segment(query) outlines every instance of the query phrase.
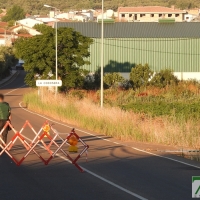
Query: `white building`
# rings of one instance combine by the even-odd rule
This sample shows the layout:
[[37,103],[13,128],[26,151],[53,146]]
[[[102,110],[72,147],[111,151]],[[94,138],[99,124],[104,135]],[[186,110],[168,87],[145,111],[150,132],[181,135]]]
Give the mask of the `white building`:
[[18,30],[19,31],[23,29],[27,30],[30,35],[35,36],[36,35],[38,35],[42,34],[35,29],[30,27],[29,27],[25,25],[17,24],[19,25],[12,27],[10,30],[13,32],[11,33],[18,34]]
[[[102,19],[102,14],[99,14],[97,17],[97,21]],[[107,14],[105,13],[103,13],[103,19],[108,19]]]
[[185,14],[184,16],[184,20],[188,22],[190,22],[198,16],[190,14]]
[[28,18],[24,19],[23,19],[16,22],[16,26],[18,24],[23,25],[27,27],[33,28],[31,27],[33,27],[37,24],[44,24],[44,22],[34,19]]
[[184,16],[186,13],[186,11],[184,10],[175,9],[174,5],[170,8],[161,6],[142,6],[140,7],[119,7],[118,10],[118,17],[119,21],[126,21],[130,22],[134,21],[143,22],[157,22],[161,19],[167,19],[172,20],[172,19],[177,22],[181,22],[184,21]]
[[87,16],[87,17],[89,21],[93,21],[94,19],[93,12],[92,11],[88,11],[84,10],[80,13],[83,15]]
[[39,17],[35,18],[35,19],[44,23],[54,22],[57,20],[55,18],[45,17]]
[[106,11],[106,14],[108,18],[112,18],[114,15],[114,11],[110,9]]
[[75,16],[74,14],[73,20],[75,20],[79,21],[84,22],[88,21],[88,17],[86,15],[80,14],[76,14]]
[[58,14],[55,18],[62,19],[69,19],[69,13],[60,13],[62,14]]

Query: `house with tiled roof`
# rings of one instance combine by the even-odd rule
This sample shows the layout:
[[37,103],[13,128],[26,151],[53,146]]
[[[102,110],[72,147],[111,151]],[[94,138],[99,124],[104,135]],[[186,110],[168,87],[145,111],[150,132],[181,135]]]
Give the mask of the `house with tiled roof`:
[[14,26],[9,29],[12,33],[17,34],[19,34],[17,33],[21,30],[26,30],[29,34],[33,36],[41,34],[40,32],[39,32],[35,29],[25,25],[18,24]]
[[138,22],[157,22],[161,19],[172,19],[177,22],[181,22],[184,21],[184,16],[186,13],[186,11],[177,9],[173,6],[171,8],[167,7],[157,6],[145,6],[141,7],[119,7],[118,10],[118,17],[119,21]]

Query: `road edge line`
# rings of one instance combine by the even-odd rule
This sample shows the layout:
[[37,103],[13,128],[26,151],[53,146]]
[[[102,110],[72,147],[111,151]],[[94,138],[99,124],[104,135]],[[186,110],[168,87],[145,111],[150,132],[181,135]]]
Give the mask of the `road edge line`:
[[[141,200],[149,200],[135,193],[130,191],[131,190],[125,189],[126,188],[120,186],[120,185],[114,183],[114,182],[107,180],[109,179],[104,178],[101,176],[85,168],[80,165],[83,170],[85,171],[89,174],[101,180],[102,181],[103,181],[122,191]],[[56,155],[62,159],[70,163],[71,163],[71,161],[57,153]],[[23,137],[30,141],[31,141],[31,139],[22,134]],[[41,148],[45,149],[42,145],[38,144]]]
[[[182,161],[177,160],[173,158],[168,157],[156,154],[140,149],[137,148],[132,146],[126,145],[124,145],[120,143],[118,143],[119,145],[128,147],[133,149],[137,151],[138,151],[151,155],[172,161],[177,162],[181,164],[185,165],[199,169],[200,169],[200,166],[193,165]],[[63,123],[58,122],[55,120],[49,119],[49,118],[44,116],[37,113],[24,108],[23,108],[21,104],[22,102],[19,103],[20,108],[21,108],[27,112],[31,113],[32,114],[37,115],[43,118],[58,124],[69,128],[74,128],[70,126]],[[116,144],[116,143],[107,139],[105,139],[99,136],[97,136],[91,133],[76,128],[76,130],[77,130],[83,133],[94,136],[95,137],[111,143]]]

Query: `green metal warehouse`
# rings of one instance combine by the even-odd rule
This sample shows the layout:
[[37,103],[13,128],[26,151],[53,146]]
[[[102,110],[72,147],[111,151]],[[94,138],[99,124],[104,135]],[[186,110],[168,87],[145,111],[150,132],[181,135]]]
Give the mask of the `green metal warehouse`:
[[[165,23],[143,22],[139,23],[121,22],[117,23],[104,23],[104,72],[112,72],[129,73],[132,67],[137,64],[143,64],[148,63],[152,70],[157,71],[161,69],[171,68],[179,77],[181,73],[185,78],[200,78],[199,68],[200,64],[200,22],[195,22]],[[95,23],[91,22],[85,23],[73,22],[75,23],[58,22],[58,27],[68,27],[72,28],[86,36],[93,38],[94,41],[90,48],[90,52],[91,54],[89,60],[91,64],[84,67],[92,72],[96,71],[100,65],[101,35],[101,23]]]

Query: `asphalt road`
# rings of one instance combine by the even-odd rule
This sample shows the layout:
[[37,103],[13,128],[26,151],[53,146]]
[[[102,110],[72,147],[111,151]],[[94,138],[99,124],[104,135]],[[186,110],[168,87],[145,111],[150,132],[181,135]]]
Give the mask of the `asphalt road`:
[[[107,137],[93,133],[91,135],[89,131],[76,131],[90,147],[88,155],[88,161],[85,160],[85,156],[78,162],[86,171],[82,174],[71,164],[67,162],[61,151],[46,167],[37,156],[32,153],[26,159],[21,166],[16,166],[10,158],[4,153],[0,158],[0,200],[55,200],[63,200],[67,199],[72,200],[131,200],[137,199],[162,200],[186,200],[191,199],[192,187],[192,176],[200,175],[200,164],[188,160],[176,157],[175,159],[186,163],[186,164],[159,157],[152,155],[147,152],[143,152],[136,149],[112,142],[112,138]],[[23,110],[19,105],[22,100],[22,95],[30,90],[24,84],[24,73],[22,70],[15,80],[2,88],[0,88],[0,92],[6,94],[6,101],[9,102],[12,108],[12,123],[17,130],[20,130],[26,120],[29,120],[35,130],[39,130],[45,119],[35,114],[28,112],[25,107]],[[18,140],[16,144],[10,152],[19,159],[24,155],[26,151]],[[67,124],[60,124],[60,122],[54,127],[60,132],[65,133],[69,133],[71,129]],[[26,128],[23,133],[28,138],[32,139],[34,135],[30,129]],[[49,155],[38,145],[37,149],[44,157]],[[188,162],[198,167],[186,165]],[[13,133],[9,132],[9,141]],[[172,155],[162,155],[169,158]]]

